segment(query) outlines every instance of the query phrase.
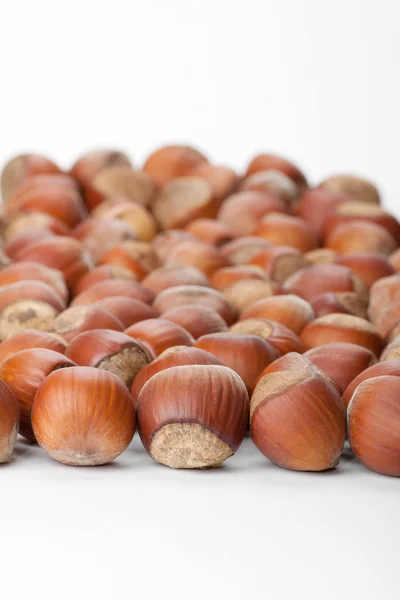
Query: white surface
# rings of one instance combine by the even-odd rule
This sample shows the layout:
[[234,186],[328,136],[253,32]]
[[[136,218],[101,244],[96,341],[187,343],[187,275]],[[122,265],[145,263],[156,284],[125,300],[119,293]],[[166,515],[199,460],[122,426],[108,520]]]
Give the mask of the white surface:
[[[398,59],[400,54],[399,7],[397,0],[197,0],[70,0],[64,3],[47,0],[1,0],[0,7],[1,36],[0,162],[22,150],[38,150],[52,155],[65,167],[86,148],[111,145],[127,149],[138,165],[153,147],[171,141],[190,141],[206,151],[212,159],[241,169],[255,151],[273,150],[297,161],[314,181],[336,171],[351,171],[372,177],[382,189],[388,207],[399,208],[400,98]],[[398,600],[399,481],[373,474],[347,458],[333,473],[314,475],[291,473],[272,466],[249,443],[221,470],[196,473],[174,472],[153,463],[136,440],[132,448],[110,467],[91,469],[66,468],[51,461],[38,449],[19,443],[14,463],[0,468],[1,494],[0,596],[37,600],[95,600],[127,598],[222,599],[250,598],[326,600],[340,598]]]

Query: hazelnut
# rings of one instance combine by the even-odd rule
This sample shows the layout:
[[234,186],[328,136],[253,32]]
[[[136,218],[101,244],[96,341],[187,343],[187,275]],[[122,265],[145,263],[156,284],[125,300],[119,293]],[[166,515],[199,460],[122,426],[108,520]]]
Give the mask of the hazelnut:
[[199,239],[194,236],[185,230],[169,230],[171,231],[160,232],[152,241],[152,247],[156,254],[161,264],[164,264],[167,259],[169,254],[173,248],[183,241],[195,241]]
[[313,250],[304,254],[306,261],[312,265],[320,265],[331,264],[335,263],[337,257],[337,253],[332,250],[324,248],[320,248]]
[[388,257],[389,262],[393,267],[396,272],[400,272],[400,248],[396,250]]
[[234,192],[238,185],[239,179],[236,173],[229,167],[217,165],[213,165],[203,162],[196,165],[190,172],[191,175],[202,178],[208,182],[211,186],[213,191],[213,194],[219,204],[226,197]]
[[40,281],[26,280],[9,285],[0,289],[0,339],[3,340],[15,334],[30,328],[33,329],[45,330],[59,313],[65,309],[65,303],[52,287]]
[[201,241],[205,243],[214,245],[218,247],[234,239],[234,237],[228,226],[221,222],[216,220],[203,218],[205,219],[197,219],[188,224],[186,229],[190,234],[196,237]]
[[396,274],[391,276],[383,278],[377,281],[371,286],[370,293],[370,298],[368,310],[369,317],[381,336],[385,338],[390,335],[400,319],[400,277]]
[[19,424],[19,411],[15,396],[7,384],[0,380],[0,463],[6,463],[10,461],[12,457],[17,436]]
[[378,204],[380,203],[380,197],[377,188],[370,182],[363,178],[351,175],[339,174],[328,178],[321,182],[319,186],[321,188],[335,193],[339,193],[348,196],[353,200]]
[[30,212],[28,213],[18,213],[7,216],[6,223],[2,233],[3,240],[7,243],[11,242],[12,239],[30,229],[39,228],[43,228],[50,231],[56,235],[68,235],[70,230],[65,224],[48,214],[37,212]]
[[117,266],[125,268],[131,271],[140,280],[159,265],[158,260],[153,250],[149,244],[145,242],[125,241],[115,245],[104,253],[101,257],[99,264],[105,264]]
[[113,220],[120,221],[127,226],[137,240],[145,242],[149,242],[156,236],[157,228],[154,218],[146,208],[140,204],[118,198],[106,201],[99,205],[91,214],[95,217],[106,221]]
[[153,214],[157,222],[163,230],[169,229],[183,228],[192,221],[199,218],[215,218],[218,210],[218,203],[214,197],[211,185],[199,177],[187,176],[174,179],[167,182],[161,191],[156,197],[152,205]]
[[340,313],[354,315],[364,319],[367,318],[367,302],[355,292],[327,292],[317,297],[312,303],[312,307],[316,316],[319,317],[334,313]]
[[143,170],[150,175],[157,185],[162,186],[172,179],[189,174],[195,167],[207,163],[207,159],[197,150],[188,146],[180,145],[170,145],[162,147],[150,154],[143,166]]
[[259,171],[274,170],[280,171],[292,179],[299,189],[299,191],[304,191],[308,184],[304,175],[293,163],[282,157],[271,154],[261,154],[254,157],[249,164],[245,175],[248,176]]
[[31,177],[42,174],[58,174],[62,172],[55,163],[47,158],[39,154],[21,154],[10,159],[3,169],[1,175],[1,194],[3,203],[7,202],[21,184],[22,184]]
[[234,236],[248,236],[254,234],[259,226],[260,220],[262,217],[272,212],[286,212],[286,206],[284,201],[272,194],[268,194],[257,191],[242,191],[232,195],[225,199],[220,208],[218,214],[218,220],[228,228]]
[[69,294],[62,273],[55,269],[50,268],[38,263],[28,261],[11,264],[11,265],[0,270],[0,287],[5,286],[22,281],[31,280],[40,281],[50,286],[65,303],[69,299]]
[[302,342],[310,348],[312,348],[336,342],[352,343],[366,348],[372,351],[378,358],[383,348],[383,343],[382,339],[373,325],[366,320],[353,315],[332,313],[319,318],[306,326],[301,335]]
[[157,373],[172,367],[188,365],[221,365],[220,360],[212,354],[206,351],[193,347],[179,346],[170,348],[162,353],[153,361],[142,369],[137,375],[132,386],[132,395],[135,405],[140,392],[143,387],[151,377]]
[[227,298],[231,305],[235,307],[240,314],[247,309],[257,301],[273,295],[278,294],[281,290],[280,286],[276,283],[272,281],[265,281],[254,279],[242,279],[231,285],[223,290],[224,295]]
[[307,348],[295,333],[283,325],[272,320],[257,318],[252,318],[241,321],[230,327],[229,332],[237,334],[258,335],[271,344],[283,355],[292,352],[297,352],[301,354],[305,352]]
[[381,254],[365,252],[367,253],[361,253],[349,254],[337,257],[335,263],[351,269],[368,288],[377,280],[391,275],[395,273],[394,269],[387,258]]
[[[380,361],[399,360],[400,358],[400,337],[397,336],[386,346],[380,357]],[[0,347],[0,356],[1,354],[1,345]]]
[[400,405],[398,400],[400,392],[400,381],[399,377],[381,376],[364,382],[354,391],[348,410],[348,430],[349,440],[353,451],[359,460],[370,469],[384,475],[400,477],[400,439],[399,435],[400,419]]
[[124,328],[126,328],[135,323],[147,319],[153,318],[157,317],[156,313],[152,307],[142,301],[124,296],[110,296],[102,299],[96,302],[95,306],[99,307],[106,310],[117,318],[122,323]]
[[158,356],[165,350],[174,346],[192,346],[194,343],[194,338],[182,327],[171,321],[161,318],[153,318],[144,320],[136,323],[125,330],[125,334],[139,341],[154,357]]
[[311,226],[304,220],[294,216],[276,213],[272,213],[263,217],[259,226],[255,232],[255,235],[259,236],[274,244],[283,245],[293,247],[302,252],[308,252],[318,247],[318,238]]
[[287,207],[291,206],[297,198],[299,193],[299,189],[292,179],[279,170],[269,169],[264,171],[259,171],[250,175],[243,180],[240,185],[240,190],[246,190],[259,191],[268,194],[272,194],[278,197],[284,201]]
[[249,319],[258,318],[271,320],[280,323],[295,333],[299,335],[306,325],[315,319],[315,315],[314,310],[310,304],[298,296],[289,294],[282,296],[274,296],[257,301],[241,314],[239,321]]
[[349,268],[337,265],[314,265],[298,271],[288,278],[283,285],[284,290],[288,293],[297,295],[303,298],[309,302],[313,302],[317,298],[323,294],[330,292],[355,292],[360,298],[368,300],[368,292],[366,287],[361,281]]
[[281,284],[292,275],[299,270],[310,266],[304,255],[294,247],[284,246],[274,246],[262,250],[256,254],[250,259],[249,264],[260,266],[271,279]]
[[149,174],[135,171],[128,165],[115,165],[103,169],[94,176],[86,190],[85,198],[88,206],[92,209],[99,205],[104,199],[115,197],[123,197],[130,201],[143,206],[149,206],[156,192],[156,186]]
[[367,202],[363,202],[351,200],[342,203],[336,206],[325,223],[324,232],[324,236],[328,236],[341,224],[357,220],[367,221],[378,225],[387,230],[398,244],[400,241],[400,225],[396,218],[378,205]]
[[38,240],[47,238],[54,237],[55,234],[48,229],[41,227],[34,228],[28,229],[16,235],[7,243],[5,245],[4,249],[8,257],[14,260],[17,256],[20,251],[26,246],[33,242]]
[[346,408],[347,408],[355,391],[358,387],[361,384],[365,381],[383,376],[391,376],[400,377],[400,360],[389,360],[387,361],[381,362],[371,366],[363,371],[357,376],[354,379],[345,390],[343,394],[343,402]]
[[101,257],[105,252],[120,242],[129,241],[133,241],[137,238],[127,223],[117,219],[109,219],[108,221],[92,217],[82,222],[73,230],[72,235],[74,238],[81,242],[85,250],[89,255],[94,264],[98,264]]
[[65,351],[67,344],[63,338],[44,331],[29,329],[24,329],[22,332],[15,335],[2,342],[0,345],[0,363],[20,351],[35,348],[42,348],[51,350],[63,354]]
[[238,266],[224,267],[215,271],[210,277],[210,281],[213,287],[221,291],[233,284],[244,279],[254,279],[264,281],[269,281],[269,278],[262,268],[254,265],[240,265]]
[[219,359],[223,364],[236,372],[242,379],[249,393],[252,393],[258,377],[265,367],[270,364],[278,358],[280,353],[272,344],[258,336],[254,335],[233,334],[229,332],[227,333],[218,333],[206,335],[202,337],[195,342],[195,347],[208,351]]
[[139,300],[150,305],[153,301],[155,295],[149,290],[136,281],[124,279],[119,279],[117,280],[111,280],[101,281],[94,284],[89,288],[75,297],[70,306],[87,305],[91,305],[104,298],[115,296],[123,296]]
[[85,218],[87,215],[86,209],[78,190],[73,184],[65,185],[65,176],[45,175],[30,180],[24,188],[19,188],[12,197],[8,199],[6,210],[7,214],[12,214],[20,212],[37,212],[46,213],[62,222],[68,227],[73,227]]
[[171,250],[166,261],[166,264],[177,266],[178,265],[183,265],[196,267],[208,277],[215,271],[231,264],[228,258],[215,246],[198,241],[183,241]]
[[4,360],[0,365],[0,379],[6,383],[12,391],[15,397],[19,407],[20,417],[20,422],[19,433],[24,437],[32,441],[35,439],[31,427],[31,412],[34,399],[37,391],[42,383],[50,373],[58,369],[74,366],[74,362],[65,356],[52,350],[41,348],[34,348],[20,351]]
[[261,238],[253,236],[247,236],[238,238],[224,245],[220,249],[221,251],[233,265],[243,265],[248,263],[254,255],[265,249],[270,248],[271,244]]
[[325,247],[341,254],[350,254],[362,252],[371,252],[389,255],[397,248],[397,242],[388,231],[379,225],[367,221],[355,220],[338,225],[327,238],[325,243]]
[[84,332],[75,337],[69,344],[66,351],[66,356],[79,366],[85,366],[94,367],[105,370],[119,377],[130,389],[136,376],[139,371],[151,362],[151,356],[142,345],[131,337],[121,332],[104,329],[97,329]]
[[260,379],[251,398],[250,409],[250,425],[252,440],[261,452],[274,463],[284,468],[302,471],[321,471],[335,467],[339,462],[345,439],[346,431],[344,412],[339,395],[328,379],[322,376],[311,366],[305,362],[304,367],[291,371],[280,371],[268,374]]
[[191,285],[183,285],[169,288],[160,293],[156,298],[153,304],[154,310],[160,315],[173,308],[185,305],[191,305],[204,306],[218,312],[229,326],[237,319],[237,313],[235,309],[221,292],[207,287]]
[[323,237],[325,226],[335,208],[346,202],[347,198],[345,195],[329,191],[322,188],[316,189],[307,189],[300,198],[294,209],[294,214],[308,222],[319,238]]
[[[248,417],[248,397],[246,389],[240,377],[230,369],[222,366],[204,365],[188,365],[169,368],[154,375],[142,389],[139,395],[137,409],[139,433],[145,448],[157,462],[173,468],[202,468],[216,467],[234,454],[243,440]],[[209,402],[211,396],[213,401]]]
[[205,306],[187,305],[183,305],[168,310],[162,314],[162,318],[173,322],[179,325],[185,329],[196,339],[207,334],[223,332],[227,330],[227,325],[221,315],[214,310]]
[[306,352],[303,356],[320,369],[335,382],[339,389],[341,394],[345,391],[349,384],[363,371],[376,363],[376,357],[372,352],[366,348],[350,343],[332,343],[314,348]]
[[131,397],[126,387],[117,377],[103,370],[87,367],[75,367],[57,371],[48,376],[37,393],[32,412],[32,423],[35,436],[39,444],[53,459],[68,465],[87,466],[99,465],[109,463],[126,449],[131,442],[135,429],[135,413]]
[[106,310],[97,306],[74,306],[65,310],[52,321],[47,330],[48,332],[60,336],[68,342],[81,333],[89,330],[101,328],[119,331],[123,331],[123,323],[112,314]]
[[137,278],[133,272],[123,267],[105,264],[107,265],[101,265],[87,272],[79,281],[74,290],[75,294],[78,295],[88,289],[93,285],[101,281],[118,280],[136,280]]
[[182,265],[165,265],[150,272],[141,282],[143,286],[155,294],[158,294],[164,290],[179,285],[186,285],[209,286],[209,282],[206,276],[197,267]]
[[77,241],[68,237],[59,236],[57,237],[43,239],[32,243],[28,246],[21,250],[16,258],[17,262],[26,261],[30,261],[37,262],[51,268],[61,270],[68,288],[72,291],[82,277],[91,269],[92,263],[89,257],[83,250],[81,244]]

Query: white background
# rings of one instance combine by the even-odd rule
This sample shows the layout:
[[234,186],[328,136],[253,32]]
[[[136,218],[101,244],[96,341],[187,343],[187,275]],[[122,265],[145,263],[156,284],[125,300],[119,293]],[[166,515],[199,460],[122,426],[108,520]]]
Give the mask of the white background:
[[[380,185],[387,206],[400,212],[399,194],[400,124],[400,9],[398,0],[141,0],[68,0],[0,0],[0,163],[21,150],[37,150],[53,156],[66,168],[81,151],[98,146],[117,146],[130,152],[137,166],[154,146],[173,141],[194,143],[215,161],[242,169],[255,151],[275,151],[294,159],[315,182],[332,172],[349,171],[368,176]],[[272,466],[246,441],[239,453],[220,470],[208,472],[174,472],[153,463],[136,439],[132,447],[111,467],[92,469],[72,469],[54,463],[39,450],[20,443],[13,463],[0,469],[2,516],[0,520],[0,596],[48,600],[92,600],[147,597],[232,600],[250,598],[327,600],[344,597],[390,600],[399,598],[398,574],[400,521],[398,480],[374,475],[346,456],[335,472],[316,475],[291,473]]]

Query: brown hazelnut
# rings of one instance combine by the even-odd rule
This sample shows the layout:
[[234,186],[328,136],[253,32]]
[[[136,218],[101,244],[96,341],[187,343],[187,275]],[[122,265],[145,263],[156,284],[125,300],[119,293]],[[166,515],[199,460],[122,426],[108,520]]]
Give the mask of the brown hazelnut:
[[179,346],[170,348],[165,351],[153,361],[142,369],[137,375],[132,386],[132,395],[135,406],[140,392],[150,378],[157,373],[172,367],[188,365],[222,365],[219,359],[208,352],[194,347]]
[[38,154],[21,154],[10,159],[3,169],[1,175],[1,194],[3,203],[7,202],[17,189],[22,184],[28,179],[41,174],[58,174],[62,172],[54,162],[43,156]]
[[2,234],[3,240],[7,243],[11,242],[17,235],[21,234],[30,229],[43,228],[50,231],[56,235],[68,235],[70,230],[65,224],[48,214],[39,212],[30,212],[28,213],[18,213],[7,216],[5,225]]
[[150,175],[157,185],[162,186],[172,179],[189,174],[195,167],[208,162],[206,158],[197,150],[191,147],[182,145],[170,145],[162,147],[150,154],[143,166],[143,170]]
[[203,336],[195,342],[195,347],[205,350],[216,356],[224,365],[234,370],[242,379],[249,393],[252,393],[258,377],[265,367],[270,364],[279,357],[280,353],[274,346],[267,341],[256,335],[233,334],[229,332],[227,333],[216,333]]
[[294,209],[294,214],[308,222],[319,238],[323,237],[325,226],[335,208],[348,200],[345,195],[329,191],[322,188],[316,189],[307,189],[300,198]]
[[17,436],[20,416],[18,406],[15,397],[13,393],[7,384],[0,380],[0,463],[6,463],[10,461],[12,457]]
[[397,242],[388,231],[379,225],[367,221],[355,220],[338,225],[327,238],[324,246],[340,254],[350,254],[362,252],[367,252],[380,253],[386,255],[390,255],[397,247]]
[[[137,409],[139,433],[145,448],[155,461],[173,468],[205,468],[218,466],[238,449],[243,439],[248,418],[248,397],[246,389],[240,377],[230,369],[222,366],[204,365],[188,365],[169,368],[154,375],[142,389],[139,395]],[[209,402],[209,397],[213,397],[213,402]]]
[[54,459],[65,464],[81,466],[91,466],[109,463],[128,447],[133,437],[135,429],[135,411],[129,392],[124,384],[114,375],[103,370],[87,367],[75,367],[57,371],[47,377],[36,395],[32,413],[32,423],[35,436],[40,446]]
[[400,377],[400,360],[390,360],[382,362],[373,365],[363,371],[357,376],[353,380],[344,391],[343,396],[343,401],[346,408],[347,408],[355,391],[358,387],[361,384],[365,381],[382,376],[391,376]]
[[141,279],[153,270],[159,266],[158,260],[153,250],[149,244],[145,242],[125,241],[115,245],[104,253],[101,257],[99,264],[105,264],[117,266],[125,268],[131,271],[139,279]]
[[153,318],[144,320],[136,323],[125,330],[125,334],[139,341],[154,357],[158,356],[165,350],[174,346],[192,346],[194,342],[194,338],[182,327],[173,322],[160,318]]
[[120,221],[127,226],[137,240],[145,242],[150,242],[155,236],[157,231],[157,227],[154,219],[150,212],[141,204],[118,198],[106,201],[99,205],[91,214],[95,217],[106,221],[113,220]]
[[156,254],[161,264],[164,264],[167,259],[169,254],[173,248],[183,241],[195,241],[199,239],[194,236],[185,230],[180,230],[171,230],[159,233],[151,242],[152,247]]
[[11,284],[28,280],[33,280],[40,281],[50,286],[60,297],[64,302],[68,302],[69,294],[62,273],[57,270],[35,262],[26,262],[14,263],[0,270],[0,288]]
[[81,333],[87,331],[100,328],[121,331],[123,330],[123,324],[116,317],[106,310],[97,306],[74,306],[65,310],[52,321],[47,330],[48,332],[60,336],[68,342]]
[[400,277],[396,274],[391,276],[383,278],[377,281],[371,286],[370,293],[370,298],[368,310],[369,317],[381,336],[385,338],[390,335],[392,331],[400,319]]
[[370,469],[382,474],[396,477],[400,477],[400,440],[399,436],[400,418],[400,405],[398,400],[400,392],[400,381],[398,377],[383,376],[366,381],[357,387],[353,395],[348,410],[348,430],[349,440],[353,451],[359,460]]
[[93,285],[101,281],[115,280],[117,279],[134,280],[138,279],[133,272],[123,267],[111,265],[101,265],[91,270],[83,276],[75,287],[74,291],[76,295],[81,293],[88,289]]
[[310,348],[321,346],[331,343],[338,342],[352,343],[366,348],[371,350],[378,358],[383,348],[383,343],[382,339],[373,325],[366,320],[352,315],[332,313],[319,318],[306,326],[301,335],[301,340]]
[[151,356],[142,345],[131,337],[118,331],[103,329],[94,329],[96,330],[85,331],[74,338],[68,345],[65,355],[78,365],[83,366],[95,367],[112,373],[121,379],[130,389],[136,376],[139,371],[151,362]]
[[74,238],[81,242],[83,247],[90,256],[94,264],[98,264],[101,257],[104,253],[118,243],[126,241],[132,241],[136,240],[136,236],[127,223],[117,219],[102,220],[102,219],[92,217],[82,222],[73,230],[72,235]]
[[357,220],[362,220],[377,224],[387,230],[398,243],[400,242],[400,225],[396,218],[378,205],[367,202],[363,202],[351,200],[342,203],[336,206],[325,223],[324,232],[324,236],[328,236],[341,224]]
[[197,267],[182,265],[165,265],[150,272],[141,282],[144,287],[152,291],[154,294],[158,294],[164,290],[179,285],[186,285],[209,286],[209,282],[206,276]]
[[111,280],[101,281],[93,285],[75,297],[70,306],[87,305],[91,305],[104,298],[115,296],[123,296],[139,300],[150,305],[154,299],[154,294],[149,290],[136,281],[124,279],[119,279],[117,280]]
[[233,307],[234,306],[240,314],[247,309],[257,301],[274,295],[280,293],[281,289],[279,285],[272,281],[265,281],[259,280],[252,278],[254,279],[242,279],[231,285],[223,290],[223,293]]
[[246,264],[250,261],[252,257],[259,253],[259,252],[272,246],[269,242],[258,237],[252,236],[246,236],[236,239],[223,245],[220,249],[221,251],[228,259],[232,264],[238,266]]
[[298,296],[289,294],[282,296],[274,296],[257,301],[242,313],[239,320],[242,321],[248,319],[258,318],[271,320],[280,323],[295,333],[299,335],[306,325],[315,319],[315,314],[311,304]]
[[185,305],[189,305],[204,306],[212,309],[221,315],[228,325],[232,324],[237,319],[237,313],[235,309],[221,292],[210,288],[192,285],[183,285],[169,288],[160,293],[156,298],[153,304],[154,310],[160,315],[171,309]]
[[47,238],[53,237],[56,235],[48,229],[41,227],[36,227],[25,230],[18,234],[13,237],[9,242],[5,244],[4,249],[8,257],[14,260],[17,256],[20,251],[26,246],[35,241]]
[[193,266],[197,268],[207,276],[209,276],[215,271],[231,264],[229,260],[219,249],[212,245],[203,243],[199,241],[183,241],[170,251],[166,263],[170,265],[180,265]]
[[317,297],[311,304],[317,318],[334,313],[340,313],[354,315],[364,319],[367,318],[367,302],[355,292],[327,292]]
[[349,268],[337,265],[313,265],[313,266],[300,270],[291,276],[284,282],[283,287],[286,292],[300,296],[309,302],[313,302],[317,298],[323,294],[330,292],[356,292],[359,297],[366,300],[368,299],[368,292],[366,287],[361,281]]
[[275,195],[263,193],[258,191],[241,191],[226,198],[219,209],[218,216],[218,220],[230,229],[233,235],[238,236],[248,236],[254,234],[259,226],[261,218],[272,212],[286,212],[286,203]]
[[95,306],[99,307],[106,310],[117,318],[123,325],[126,328],[135,323],[146,319],[155,318],[157,315],[154,309],[142,301],[124,296],[109,296],[95,302]]
[[254,157],[249,164],[246,173],[247,176],[260,171],[272,170],[276,170],[280,171],[292,179],[298,187],[300,191],[303,191],[308,185],[304,174],[293,163],[282,157],[271,154],[261,154]]
[[213,194],[219,204],[224,198],[225,198],[234,192],[238,185],[239,179],[236,173],[229,167],[217,165],[213,165],[203,162],[197,164],[190,172],[191,175],[202,178],[210,184],[213,190]]
[[60,337],[44,331],[29,329],[25,329],[21,332],[4,341],[0,345],[0,363],[15,354],[23,350],[38,348],[44,348],[63,354],[68,344]]
[[196,237],[201,241],[205,243],[214,245],[218,247],[234,239],[234,236],[231,232],[228,226],[221,222],[216,220],[203,218],[205,219],[197,219],[189,224],[186,229],[190,234]]
[[249,264],[260,266],[271,279],[281,284],[292,275],[299,270],[310,266],[304,255],[294,247],[284,246],[274,246],[262,250],[256,254],[250,259]]
[[339,395],[327,378],[320,375],[314,368],[305,364],[302,369],[291,371],[280,371],[268,374],[260,379],[251,398],[250,409],[250,425],[252,440],[261,452],[274,463],[285,468],[302,471],[321,471],[335,467],[339,462],[345,439],[346,431],[344,412]]
[[237,265],[239,266],[224,267],[215,271],[210,278],[210,282],[214,288],[222,291],[223,290],[233,284],[244,279],[254,279],[264,281],[269,281],[269,278],[262,268],[254,265]]
[[243,180],[240,185],[240,190],[245,190],[260,191],[268,194],[272,194],[278,197],[284,201],[287,207],[290,207],[298,197],[299,191],[298,187],[290,177],[286,175],[281,171],[272,169],[269,169],[265,171],[259,171],[250,175]]
[[380,202],[380,197],[377,188],[370,182],[363,178],[352,175],[340,174],[339,175],[331,176],[320,183],[319,187],[330,191],[336,193],[344,194],[353,200],[379,204]]
[[185,329],[196,339],[207,334],[225,332],[227,329],[227,325],[221,315],[214,310],[205,306],[187,305],[183,305],[168,310],[162,314],[162,318],[173,322],[179,325]]
[[318,240],[317,236],[310,225],[302,219],[293,216],[276,213],[272,213],[263,217],[259,226],[255,232],[256,235],[261,237],[273,244],[283,245],[296,248],[302,252],[307,252],[318,247]]
[[134,171],[130,165],[115,165],[103,169],[92,178],[90,185],[86,189],[85,199],[89,207],[92,209],[108,198],[119,197],[125,198],[131,202],[144,206],[149,206],[156,192],[156,186],[149,174],[142,172]]
[[291,352],[295,352],[302,354],[307,350],[306,346],[293,331],[281,324],[268,319],[254,318],[241,321],[230,327],[229,332],[237,334],[257,335],[270,343],[283,355]]
[[165,230],[168,229],[183,228],[192,221],[199,218],[215,218],[218,210],[218,203],[213,195],[213,191],[211,185],[199,177],[186,176],[173,179],[167,182],[161,191],[156,197],[152,205],[153,214],[160,227]]
[[366,348],[350,343],[331,343],[326,345],[314,348],[306,352],[303,356],[315,365],[334,381],[338,387],[341,394],[345,391],[349,384],[362,372],[377,362],[374,354]]
[[349,254],[342,256],[338,256],[335,261],[338,264],[350,268],[368,288],[377,280],[391,275],[395,273],[394,269],[387,258],[381,254],[365,252],[367,253],[361,253]]
[[52,350],[41,348],[34,348],[20,351],[4,360],[0,365],[0,379],[6,383],[12,391],[17,401],[20,412],[20,424],[19,433],[28,439],[34,441],[31,425],[31,415],[32,405],[37,391],[42,383],[50,373],[58,369],[74,366],[74,362],[65,356]]
[[[381,362],[385,361],[394,360],[400,360],[400,337],[397,336],[386,346],[380,357]],[[0,356],[1,354],[1,345],[0,347]]]
[[312,265],[317,265],[334,264],[337,257],[337,253],[332,250],[325,248],[319,248],[314,250],[313,250],[304,254],[306,261]]

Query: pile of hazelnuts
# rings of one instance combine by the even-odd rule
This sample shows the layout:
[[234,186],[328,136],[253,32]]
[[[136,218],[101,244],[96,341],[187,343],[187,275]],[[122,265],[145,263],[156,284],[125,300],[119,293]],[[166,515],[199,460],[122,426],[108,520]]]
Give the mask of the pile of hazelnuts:
[[17,155],[4,166],[1,176],[0,329],[0,461],[11,459],[18,432],[59,462],[71,465],[107,464],[128,448],[137,427],[145,449],[157,462],[175,468],[215,468],[236,452],[249,428],[254,445],[276,465],[297,471],[322,471],[338,465],[346,440],[360,461],[375,472],[399,477],[400,471],[400,223],[381,207],[378,189],[367,179],[339,174],[311,187],[302,171],[286,159],[269,153],[253,157],[244,174],[211,162],[192,146],[164,146],[151,154],[140,169],[133,167],[129,157],[121,151],[102,150],[85,153],[67,173],[46,157],[36,154]]

